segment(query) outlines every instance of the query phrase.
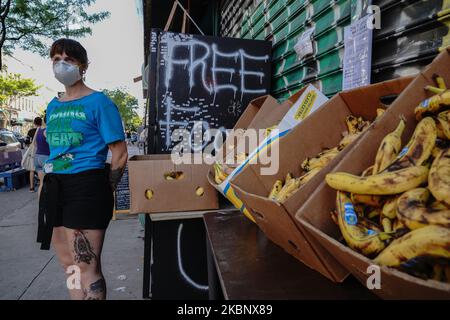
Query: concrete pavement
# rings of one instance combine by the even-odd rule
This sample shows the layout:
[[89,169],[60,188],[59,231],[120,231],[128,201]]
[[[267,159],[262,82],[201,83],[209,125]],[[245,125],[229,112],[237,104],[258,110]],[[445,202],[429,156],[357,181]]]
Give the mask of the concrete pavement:
[[[29,193],[27,187],[13,192],[0,192],[0,299],[31,299],[35,300],[64,299],[69,299],[65,281],[65,275],[57,260],[54,251],[42,251],[36,242],[37,218],[37,193]],[[111,222],[107,232],[102,256],[103,270],[107,283],[108,299],[141,299],[142,293],[142,272],[144,248],[143,228],[136,216],[121,215],[118,220]],[[136,154],[135,150],[130,150],[130,154]]]

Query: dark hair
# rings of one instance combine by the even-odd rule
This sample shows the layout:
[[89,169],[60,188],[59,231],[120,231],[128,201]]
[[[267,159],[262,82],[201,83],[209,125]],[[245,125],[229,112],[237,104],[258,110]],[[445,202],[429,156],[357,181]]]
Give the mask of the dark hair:
[[61,54],[66,53],[66,55],[79,61],[82,65],[87,66],[88,62],[88,58],[86,50],[79,42],[71,39],[63,38],[55,41],[52,45],[50,51],[50,57],[53,58],[57,54]]
[[40,117],[35,117],[33,123],[37,126],[41,126],[42,124],[42,118]]

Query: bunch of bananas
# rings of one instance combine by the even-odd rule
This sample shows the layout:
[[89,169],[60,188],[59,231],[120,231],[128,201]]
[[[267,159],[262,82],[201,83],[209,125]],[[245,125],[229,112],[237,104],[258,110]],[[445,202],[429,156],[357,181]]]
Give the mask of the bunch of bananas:
[[[326,177],[327,184],[337,190],[336,209],[330,216],[339,227],[343,237],[348,246],[368,257],[373,258],[376,264],[393,267],[416,276],[450,283],[450,137],[448,129],[450,125],[450,111],[445,110],[445,104],[450,105],[450,96],[443,95],[449,91],[444,91],[422,103],[415,110],[418,123],[411,138],[405,147],[401,149],[401,137],[406,123],[402,117],[396,129],[384,137],[377,151],[374,164],[358,176],[343,172],[330,173]],[[439,87],[431,90],[441,89],[443,81],[439,76],[437,80]],[[423,106],[427,104],[432,107],[424,112]],[[438,124],[443,130],[439,133]]]
[[340,142],[337,147],[326,149],[321,152],[314,157],[305,159],[300,166],[302,173],[301,177],[294,178],[291,173],[288,173],[284,181],[280,180],[276,180],[268,196],[268,198],[276,201],[280,203],[284,202],[298,190],[302,186],[308,182],[312,178],[333,159],[337,156],[340,151],[352,142],[365,130],[370,126],[370,121],[366,121],[361,117],[357,117],[350,115],[346,117],[345,121],[348,131]]
[[214,163],[213,168],[214,166],[214,177],[215,183],[219,185],[225,181],[229,175],[233,172],[236,167],[245,161],[248,155],[245,153],[240,153],[234,156],[234,162],[230,164],[224,163],[217,163],[219,162]]

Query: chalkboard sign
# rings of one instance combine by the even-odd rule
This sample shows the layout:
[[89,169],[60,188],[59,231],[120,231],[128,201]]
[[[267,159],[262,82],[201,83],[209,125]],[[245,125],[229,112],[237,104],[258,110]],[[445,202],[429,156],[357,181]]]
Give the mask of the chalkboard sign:
[[124,173],[121,179],[116,188],[115,193],[115,211],[129,211],[130,209],[130,196],[129,183],[128,166],[126,166],[125,169]]
[[[177,135],[176,129],[186,129],[189,135],[183,135],[183,142],[187,142],[191,152],[200,152],[213,138],[204,134],[209,129],[219,129],[219,133],[232,128],[251,100],[259,96],[268,94],[270,87],[271,43],[266,41],[249,40],[229,38],[223,38],[167,32],[159,32],[152,35],[151,49],[156,50],[156,60],[151,58],[149,81],[150,86],[155,85],[155,107],[150,114],[149,124],[154,123],[155,133],[152,145],[149,149],[156,153],[169,153],[174,147],[180,143],[173,134]],[[155,41],[155,36],[157,36],[157,45]]]
[[209,291],[206,250],[206,235],[204,223],[202,218],[196,218],[194,219],[187,219],[163,221],[157,221],[152,223],[152,249],[151,286],[152,299],[157,300],[162,299],[166,300],[168,299],[183,300],[187,299],[202,300],[207,300]]

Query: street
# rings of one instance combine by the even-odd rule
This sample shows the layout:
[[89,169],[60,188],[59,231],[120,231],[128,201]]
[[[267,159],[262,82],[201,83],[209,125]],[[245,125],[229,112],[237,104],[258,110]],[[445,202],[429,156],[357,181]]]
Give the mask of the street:
[[[36,300],[69,299],[64,272],[58,261],[54,251],[42,251],[36,240],[38,209],[37,193],[30,193],[27,187],[11,192],[0,192],[0,299],[29,299]],[[107,231],[102,257],[103,271],[107,284],[108,299],[141,299],[142,293],[142,271],[144,247],[143,234],[143,228],[136,216],[120,215],[117,220],[111,222]],[[130,156],[140,153],[136,147],[132,146],[128,148]]]

